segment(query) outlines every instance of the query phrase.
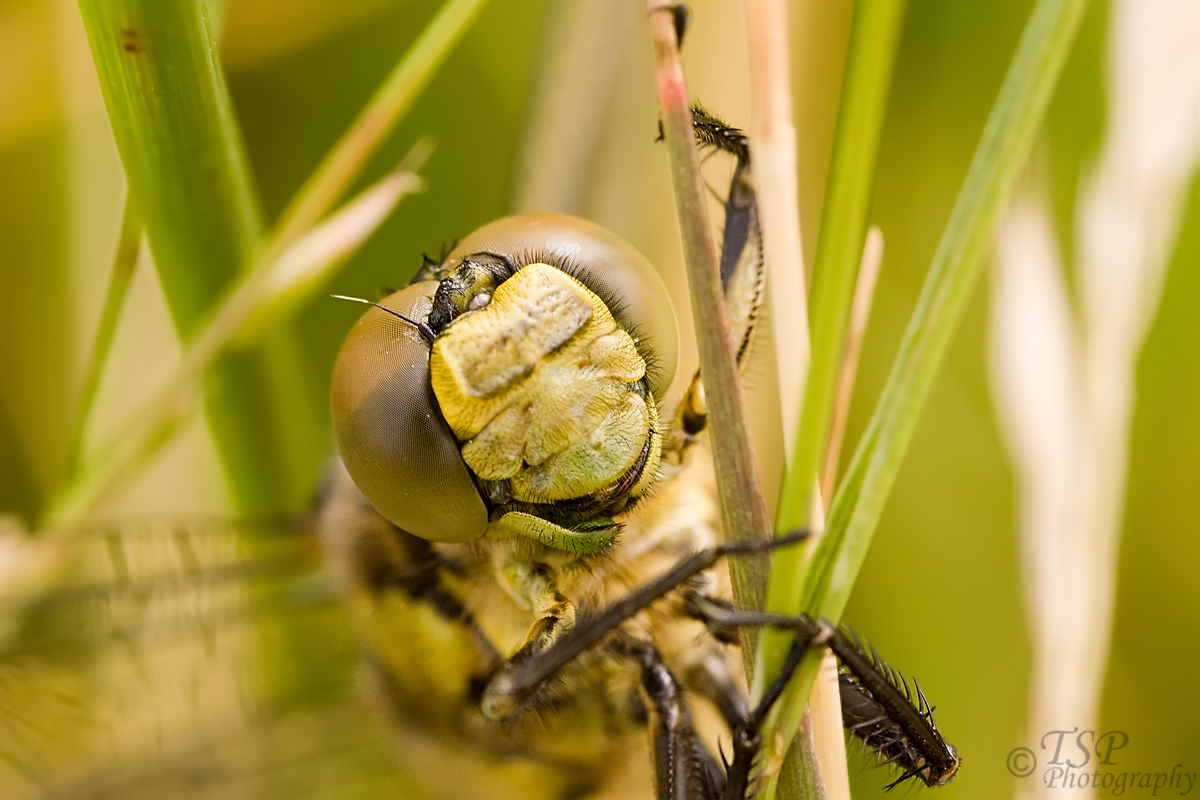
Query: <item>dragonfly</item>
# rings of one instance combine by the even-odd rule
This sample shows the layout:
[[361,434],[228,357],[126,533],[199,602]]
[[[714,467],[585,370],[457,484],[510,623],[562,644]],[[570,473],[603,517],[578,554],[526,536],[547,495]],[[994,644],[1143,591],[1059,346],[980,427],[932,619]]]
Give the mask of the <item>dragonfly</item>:
[[[379,303],[350,334],[331,394],[343,460],[334,465],[318,511],[307,521],[192,521],[98,528],[24,547],[15,534],[2,540],[28,578],[0,602],[0,735],[0,790],[13,797],[278,796],[532,797],[673,796],[692,799],[745,797],[753,775],[754,731],[771,701],[748,707],[737,644],[747,626],[774,625],[794,632],[797,656],[806,647],[831,646],[843,660],[842,690],[848,728],[908,778],[943,784],[958,770],[958,756],[936,733],[929,702],[867,648],[821,620],[746,615],[733,609],[721,557],[746,557],[722,543],[699,375],[672,412],[657,403],[673,371],[675,329],[664,290],[647,261],[615,236],[579,219],[530,216],[500,220],[463,239],[444,259],[426,265],[411,286]],[[746,144],[738,131],[697,111],[701,142],[731,154],[737,164],[726,208],[723,276],[741,360],[751,349],[764,280]],[[488,384],[507,395],[508,405],[476,408]],[[579,329],[586,331],[587,349],[570,347]],[[376,470],[382,458],[401,474]]]
[[[725,572],[713,569],[720,556],[752,555],[802,540],[800,532],[767,545],[724,544],[713,496],[703,385],[698,374],[670,418],[661,419],[656,400],[672,376],[674,360],[670,299],[650,264],[630,246],[592,223],[558,214],[527,214],[500,219],[463,238],[441,262],[427,264],[412,284],[369,309],[348,336],[334,367],[330,406],[341,459],[319,527],[366,654],[377,703],[397,723],[413,719],[472,757],[501,764],[517,761],[539,771],[548,797],[579,797],[604,788],[613,764],[629,761],[630,741],[650,735],[655,797],[685,800],[741,800],[752,793],[760,726],[807,648],[828,646],[839,656],[848,729],[902,772],[892,785],[916,778],[932,786],[950,782],[959,768],[958,753],[939,736],[926,696],[851,636],[822,620],[737,612]],[[726,204],[722,274],[740,362],[751,348],[765,277],[747,142],[741,133],[697,107],[692,118],[700,143],[732,154],[737,164]],[[754,626],[784,627],[795,636],[789,663],[754,708],[744,698],[738,630]],[[690,697],[709,704],[725,724],[732,760],[719,762],[693,722]],[[428,645],[429,627],[444,647]]]

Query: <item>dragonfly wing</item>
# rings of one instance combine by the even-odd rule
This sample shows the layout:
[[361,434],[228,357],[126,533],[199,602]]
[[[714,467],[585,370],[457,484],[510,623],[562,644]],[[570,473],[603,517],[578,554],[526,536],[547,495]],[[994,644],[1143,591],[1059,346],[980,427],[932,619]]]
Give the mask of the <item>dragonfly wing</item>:
[[254,525],[198,520],[126,524],[26,538],[3,551],[26,564],[25,580],[6,580],[0,591],[0,795],[72,797],[261,796],[395,796],[398,788],[382,730],[354,699],[353,675],[358,651],[321,570],[312,536],[277,524]]

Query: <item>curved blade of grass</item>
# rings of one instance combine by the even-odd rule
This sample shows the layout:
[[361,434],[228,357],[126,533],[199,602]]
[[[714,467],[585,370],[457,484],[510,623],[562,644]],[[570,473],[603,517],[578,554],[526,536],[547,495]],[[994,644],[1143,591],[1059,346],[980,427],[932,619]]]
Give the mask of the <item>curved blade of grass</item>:
[[[134,472],[173,436],[191,410],[195,384],[208,366],[232,344],[244,345],[260,340],[265,331],[277,326],[323,286],[350,255],[368,239],[404,195],[420,190],[421,181],[412,171],[397,171],[374,184],[300,239],[271,262],[256,264],[215,307],[180,359],[158,381],[141,410],[101,448],[88,469],[57,493],[48,511],[46,524],[63,526],[80,520],[117,481]],[[426,145],[414,154],[420,162],[429,151]]]
[[[231,339],[234,346],[244,346],[261,338],[264,332],[303,306],[327,284],[340,267],[378,228],[404,196],[420,192],[424,186],[416,173],[433,147],[428,141],[422,139],[396,171],[374,184],[303,235],[276,259],[267,272],[251,309]],[[222,347],[229,332],[221,331]]]
[[313,226],[339,199],[415,100],[485,5],[488,0],[449,0],[408,50],[355,120],[292,199],[280,218],[272,235],[272,247],[284,248]]
[[[785,478],[776,519],[778,531],[807,525],[816,475],[825,447],[833,412],[837,376],[845,344],[847,326],[865,240],[878,151],[894,60],[904,9],[903,0],[865,0],[856,5],[827,190],[814,263],[810,304],[812,355],[799,428],[793,450],[792,466]],[[782,601],[787,584],[771,595]],[[794,582],[789,593],[797,600]]]
[[[838,620],[842,614],[937,371],[981,270],[981,258],[999,213],[1023,167],[1087,5],[1087,0],[1039,0],[1023,33],[938,248],[881,399],[831,506],[826,532],[807,567],[803,587],[803,607],[807,614]],[[809,692],[819,660],[808,658],[788,691],[800,702]]]
[[[796,135],[790,81],[787,13],[785,0],[742,0],[750,65],[751,125],[747,128],[762,237],[762,250],[767,269],[769,312],[774,340],[788,346],[775,348],[784,442],[795,441],[810,358],[808,297],[801,240]],[[794,455],[784,447],[787,460]]]
[[[176,330],[186,343],[214,301],[257,254],[263,230],[262,213],[201,0],[78,0],[130,191],[139,199],[145,229]],[[266,350],[227,357],[213,367],[208,386],[206,411],[236,505],[246,513],[273,513],[292,507],[302,496],[291,480],[298,461],[316,449],[317,426],[307,431],[281,431],[276,421],[297,416],[294,406],[305,399],[304,377],[286,365],[299,345],[282,331]]]

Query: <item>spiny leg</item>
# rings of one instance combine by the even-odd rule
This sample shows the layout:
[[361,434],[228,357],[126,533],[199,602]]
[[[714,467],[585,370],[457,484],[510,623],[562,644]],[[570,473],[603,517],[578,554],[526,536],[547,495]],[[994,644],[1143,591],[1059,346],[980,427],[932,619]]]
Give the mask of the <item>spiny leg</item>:
[[721,800],[744,800],[748,792],[755,757],[761,747],[761,727],[771,709],[778,700],[800,663],[808,647],[824,647],[834,632],[833,628],[825,623],[818,623],[815,631],[797,631],[781,672],[772,682],[757,705],[744,722],[733,730],[733,759],[728,768],[725,790]]
[[[726,304],[736,342],[736,358],[739,369],[743,368],[750,351],[762,302],[765,283],[765,269],[756,197],[750,166],[748,142],[742,131],[721,121],[698,106],[693,106],[692,113],[695,136],[701,146],[728,153],[734,157],[736,165],[724,206],[725,214],[720,269]],[[679,404],[676,416],[676,429],[693,437],[707,425],[707,406],[698,372]],[[687,438],[676,446],[682,449],[687,443]]]
[[748,718],[750,711],[745,693],[730,671],[729,662],[714,653],[710,653],[708,657],[693,665],[686,675],[685,680],[689,689],[710,703],[716,708],[731,731]]
[[932,721],[932,708],[919,688],[915,698],[905,678],[883,661],[873,649],[823,620],[816,621],[802,614],[792,617],[765,612],[739,612],[722,603],[692,593],[687,599],[687,610],[717,632],[752,625],[796,631],[798,639],[809,637],[815,629],[828,629],[827,644],[852,679],[839,679],[843,708],[851,710],[845,720],[849,731],[860,738],[886,761],[901,767],[903,773],[887,789],[914,777],[931,786],[946,784],[954,778],[962,763],[955,748],[946,742]]

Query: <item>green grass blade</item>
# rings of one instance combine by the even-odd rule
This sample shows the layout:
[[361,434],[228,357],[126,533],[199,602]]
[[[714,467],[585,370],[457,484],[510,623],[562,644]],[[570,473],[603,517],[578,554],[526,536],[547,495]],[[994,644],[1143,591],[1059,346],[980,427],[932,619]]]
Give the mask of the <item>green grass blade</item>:
[[178,329],[186,337],[231,276],[238,273],[258,247],[264,224],[248,163],[200,0],[163,3],[152,0],[80,0],[79,4],[109,111],[110,120],[130,186],[145,185],[139,196],[148,237]]
[[932,265],[879,404],[830,509],[827,536],[818,549],[806,576],[805,608],[835,620],[840,617],[936,374],[982,269],[982,257],[997,218],[1026,161],[1035,136],[1087,6],[1087,0],[1040,0],[1028,23],[988,121]]
[[[1025,163],[1087,5],[1087,0],[1039,0],[1027,25],[987,123],[937,251],[884,392],[831,507],[825,534],[806,570],[803,591],[803,607],[808,614],[838,620],[842,614],[937,371],[982,268],[982,256],[999,213]],[[820,661],[808,658],[790,689],[800,698],[807,697]]]
[[[811,295],[812,357],[791,469],[785,477],[776,518],[777,533],[809,526],[809,509],[833,409],[835,386],[866,229],[875,169],[895,50],[905,5],[897,0],[868,0],[857,5],[856,9],[825,204],[814,264]],[[782,613],[797,613],[800,609],[799,587],[803,552],[797,549],[786,557],[781,551],[773,561],[773,573],[768,592],[768,609]],[[789,637],[768,631],[762,638],[762,675],[776,674],[789,646]]]
[[[204,9],[199,0],[80,0],[79,4],[119,150],[132,193],[139,198],[146,232],[176,329],[185,343],[221,292],[255,258],[264,228],[261,210]],[[296,470],[308,460],[314,473],[322,446],[305,438],[316,436],[320,426],[284,431],[278,421],[304,414],[293,406],[314,395],[304,390],[304,377],[289,365],[300,364],[299,349],[283,331],[267,350],[223,357],[209,373],[206,411],[236,505],[246,513],[270,513],[296,506],[308,489],[295,485]]]
[[[47,523],[61,525],[80,519],[121,478],[135,473],[177,432],[193,408],[189,401],[199,377],[227,348],[251,345],[301,307],[376,230],[404,196],[421,189],[421,180],[411,171],[398,171],[382,179],[292,244],[275,260],[259,263],[237,280],[232,290],[222,297],[178,361],[156,383],[147,400],[126,425],[119,429],[89,462],[88,469],[77,474],[56,495],[47,512]],[[407,160],[414,167],[423,161],[430,147],[422,141]]]
[[[791,465],[785,477],[775,521],[777,533],[812,526],[809,514],[833,414],[837,379],[866,232],[879,146],[897,44],[906,6],[902,0],[865,0],[856,5],[827,190],[815,258],[810,299],[812,353]],[[806,552],[798,547],[774,555],[767,596],[767,609],[788,615],[801,611],[801,587]],[[771,676],[777,675],[790,645],[790,636],[778,631],[762,632],[753,696],[760,696]],[[803,714],[809,691],[786,693],[764,732],[763,742],[787,742],[784,731],[796,731]],[[772,798],[777,790],[776,777],[764,782],[765,797]]]
[[[422,140],[398,170],[378,181],[314,226],[271,263],[270,270],[253,286],[256,296],[246,303],[243,321],[231,319],[225,326],[212,334],[223,348],[228,342],[237,347],[256,341],[267,331],[308,304],[333,278],[344,264],[392,213],[402,197],[423,191],[423,184],[414,170],[419,168],[432,148],[428,140]],[[214,317],[214,324],[222,321],[219,310]]]
[[786,477],[776,518],[780,531],[806,525],[816,472],[823,454],[832,417],[836,381],[844,346],[847,326],[867,228],[877,158],[897,42],[905,9],[903,0],[869,0],[857,3],[826,195],[814,263],[810,302],[812,355],[800,425],[793,452],[795,468]]

